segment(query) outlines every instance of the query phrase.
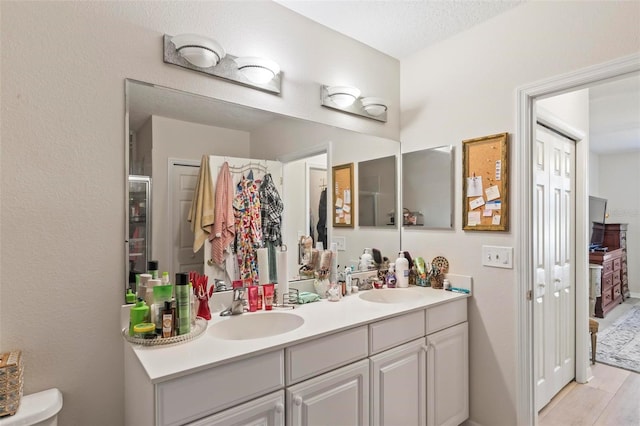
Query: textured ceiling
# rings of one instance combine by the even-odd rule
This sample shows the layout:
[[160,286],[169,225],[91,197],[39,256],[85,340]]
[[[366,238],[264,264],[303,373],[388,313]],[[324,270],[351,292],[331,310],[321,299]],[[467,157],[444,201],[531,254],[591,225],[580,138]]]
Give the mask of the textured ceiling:
[[500,0],[482,1],[468,0],[462,1],[442,0],[438,1],[384,0],[274,0],[278,3],[321,24],[370,46],[397,59],[401,59],[431,44],[463,31],[510,9],[524,1],[504,1]]

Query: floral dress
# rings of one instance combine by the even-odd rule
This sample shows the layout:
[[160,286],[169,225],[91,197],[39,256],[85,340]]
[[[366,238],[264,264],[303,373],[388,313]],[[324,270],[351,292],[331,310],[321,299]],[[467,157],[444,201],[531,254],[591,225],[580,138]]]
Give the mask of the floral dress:
[[258,281],[258,275],[256,249],[262,246],[261,208],[258,187],[252,179],[243,178],[237,186],[237,190],[233,203],[236,231],[236,251],[240,273],[240,279],[245,280]]

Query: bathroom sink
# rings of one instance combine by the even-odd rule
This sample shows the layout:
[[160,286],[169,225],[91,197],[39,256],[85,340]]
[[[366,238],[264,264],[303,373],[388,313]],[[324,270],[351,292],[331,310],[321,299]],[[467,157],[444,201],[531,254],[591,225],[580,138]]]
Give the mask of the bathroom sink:
[[297,315],[289,313],[277,312],[265,312],[263,313],[246,313],[241,315],[228,317],[220,322],[214,324],[209,327],[208,333],[217,338],[229,340],[242,340],[262,338],[282,334],[296,329],[303,325],[304,319]]
[[416,290],[408,288],[399,289],[395,288],[396,289],[381,289],[369,290],[360,294],[359,297],[363,300],[378,303],[401,303],[422,298],[427,296]]

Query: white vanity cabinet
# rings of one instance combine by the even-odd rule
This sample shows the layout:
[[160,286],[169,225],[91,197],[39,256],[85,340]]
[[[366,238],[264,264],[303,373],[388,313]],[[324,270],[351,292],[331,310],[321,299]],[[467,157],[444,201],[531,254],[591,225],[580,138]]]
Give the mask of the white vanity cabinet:
[[189,426],[218,426],[241,425],[285,426],[285,404],[284,391],[278,391],[261,398],[248,402],[214,415],[205,418],[189,424]]

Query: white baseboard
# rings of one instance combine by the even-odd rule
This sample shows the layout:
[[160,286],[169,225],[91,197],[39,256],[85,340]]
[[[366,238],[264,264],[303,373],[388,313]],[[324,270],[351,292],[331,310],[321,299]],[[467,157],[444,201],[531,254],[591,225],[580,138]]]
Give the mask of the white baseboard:
[[632,292],[630,292],[630,297],[633,298],[640,298],[640,293]]
[[466,420],[466,421],[462,423],[462,426],[482,426],[481,424],[473,421],[469,419]]

